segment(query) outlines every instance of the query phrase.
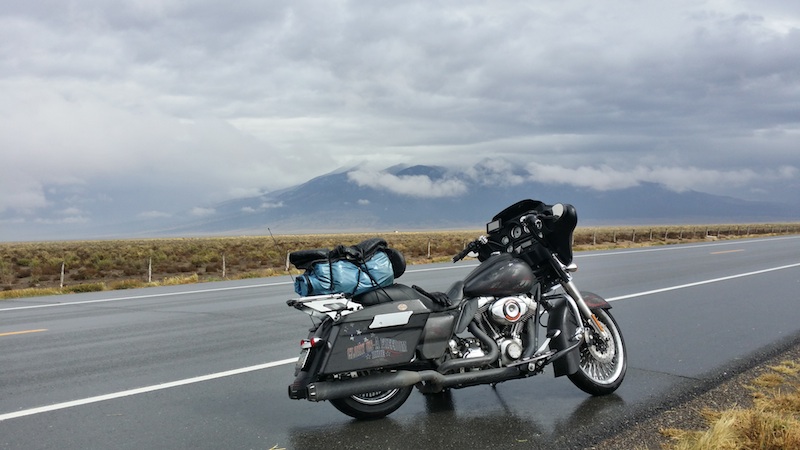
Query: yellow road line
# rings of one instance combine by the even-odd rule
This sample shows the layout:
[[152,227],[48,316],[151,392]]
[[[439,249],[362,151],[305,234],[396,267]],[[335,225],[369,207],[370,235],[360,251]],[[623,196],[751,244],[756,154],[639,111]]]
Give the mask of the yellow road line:
[[41,332],[48,331],[47,329],[37,329],[33,330],[28,330],[12,332],[0,333],[0,337],[8,336],[25,334]]
[[734,250],[729,250],[725,251],[711,252],[710,254],[714,255],[730,253],[742,252],[745,250],[743,249],[738,249]]

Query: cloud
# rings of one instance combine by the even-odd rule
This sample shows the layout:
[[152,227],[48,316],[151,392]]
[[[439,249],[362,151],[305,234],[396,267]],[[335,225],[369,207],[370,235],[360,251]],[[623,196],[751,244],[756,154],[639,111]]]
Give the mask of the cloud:
[[500,158],[493,158],[491,159],[485,159],[477,164],[466,169],[465,174],[468,178],[475,180],[483,185],[502,186],[514,186],[524,183],[527,179],[526,174],[520,172],[515,164],[508,160]]
[[149,211],[145,211],[138,214],[137,217],[144,219],[150,219],[167,218],[172,216],[172,214],[160,211],[154,210]]
[[194,207],[191,210],[191,215],[199,217],[204,217],[208,216],[213,215],[217,212],[214,208]]
[[[58,217],[57,211],[75,206],[93,220],[124,221],[145,210],[177,215],[189,205],[208,205],[292,186],[341,167],[367,162],[381,168],[397,164],[484,165],[466,175],[492,183],[518,184],[525,173],[491,165],[503,159],[520,169],[532,163],[570,171],[589,187],[610,189],[648,178],[675,187],[704,186],[699,180],[713,180],[731,188],[731,194],[767,199],[798,184],[776,167],[800,167],[796,143],[800,124],[800,6],[794,2],[771,0],[724,2],[600,3],[585,1],[540,4],[467,1],[349,2],[192,2],[167,0],[130,2],[5,2],[0,14],[0,220]],[[458,180],[378,178],[362,173],[359,182],[418,197],[456,195],[464,189]]]
[[450,178],[439,180],[431,180],[428,176],[420,175],[397,176],[386,172],[367,170],[355,170],[348,173],[349,180],[361,186],[366,186],[377,189],[382,189],[396,194],[422,198],[430,198],[451,197],[463,194],[468,190],[467,185],[462,181]]
[[755,180],[768,179],[775,181],[796,180],[799,172],[797,168],[792,166],[782,166],[776,169],[709,170],[692,167],[652,167],[639,166],[629,169],[618,169],[603,165],[595,167],[589,166],[582,166],[575,168],[568,168],[556,165],[531,163],[527,166],[531,179],[544,183],[565,184],[604,191],[628,188],[647,182],[660,184],[672,190],[680,192],[688,190],[717,191],[720,187],[724,190],[732,187],[747,185]]

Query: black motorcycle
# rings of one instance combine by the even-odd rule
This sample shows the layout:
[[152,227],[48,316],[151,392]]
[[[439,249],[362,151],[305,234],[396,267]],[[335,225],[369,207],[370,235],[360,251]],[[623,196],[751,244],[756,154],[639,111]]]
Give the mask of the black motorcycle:
[[[462,252],[452,258],[455,263],[471,253],[482,262],[464,280],[455,282],[446,292],[427,292],[419,287],[393,283],[361,293],[342,292],[291,299],[286,304],[311,315],[313,325],[307,339],[301,340],[301,354],[296,365],[294,382],[287,388],[291,399],[328,400],[341,412],[357,419],[376,419],[390,414],[403,404],[415,387],[424,394],[434,394],[450,389],[500,382],[537,375],[552,363],[555,377],[566,376],[579,388],[592,395],[609,395],[619,387],[625,375],[627,355],[623,337],[606,301],[596,294],[579,291],[571,279],[577,269],[572,256],[572,235],[578,220],[574,206],[566,204],[547,205],[537,200],[523,200],[501,211],[487,225],[487,234],[468,244]],[[295,265],[308,269],[310,260],[330,264],[330,253],[315,250],[292,253]],[[378,239],[338,251],[357,260],[371,252]],[[403,273],[406,263],[398,252],[389,252],[395,278]]]

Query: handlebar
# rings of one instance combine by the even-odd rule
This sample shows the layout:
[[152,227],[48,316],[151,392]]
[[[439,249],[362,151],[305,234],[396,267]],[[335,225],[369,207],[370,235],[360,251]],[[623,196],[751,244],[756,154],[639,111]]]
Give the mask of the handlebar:
[[543,221],[548,221],[555,222],[560,219],[564,212],[564,204],[557,203],[543,212],[536,213],[523,216],[520,219],[521,223],[531,228],[539,231],[542,229]]
[[466,257],[469,253],[474,251],[478,251],[482,245],[486,244],[489,240],[484,236],[480,236],[479,238],[467,244],[466,247],[452,258],[453,263],[457,262]]
[[520,217],[520,222],[531,229],[537,230],[541,230],[542,226],[542,219],[546,219],[550,217],[542,214],[532,214],[528,215]]

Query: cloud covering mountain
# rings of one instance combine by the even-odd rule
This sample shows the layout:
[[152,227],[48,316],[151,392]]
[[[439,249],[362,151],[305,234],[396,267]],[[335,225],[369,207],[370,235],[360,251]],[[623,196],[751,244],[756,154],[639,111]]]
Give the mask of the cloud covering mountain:
[[377,172],[360,166],[329,173],[293,187],[256,196],[227,201],[205,208],[199,214],[194,208],[177,217],[159,218],[125,225],[131,235],[267,234],[267,230],[282,234],[322,232],[414,230],[465,228],[478,229],[505,206],[525,198],[535,198],[549,203],[564,202],[576,205],[581,225],[616,224],[665,224],[776,221],[797,220],[800,216],[800,205],[746,201],[688,190],[675,190],[651,182],[639,182],[612,189],[599,190],[565,182],[539,182],[535,171],[513,166],[506,161],[486,160],[464,171],[440,166],[394,166]]
[[[522,178],[607,192],[654,183],[677,192],[695,191],[765,202],[800,191],[800,114],[800,3],[774,0],[703,1],[685,0],[656,3],[575,1],[554,3],[454,1],[239,1],[7,1],[0,3],[0,229],[0,239],[19,231],[82,226],[106,230],[136,220],[214,217],[210,205],[288,188],[341,167],[361,166],[353,179],[356,185],[444,199],[472,190],[470,171],[487,158],[520,168]],[[379,175],[380,170],[399,164],[449,167],[464,174],[439,180]],[[509,171],[486,167],[480,168],[486,176]]]

